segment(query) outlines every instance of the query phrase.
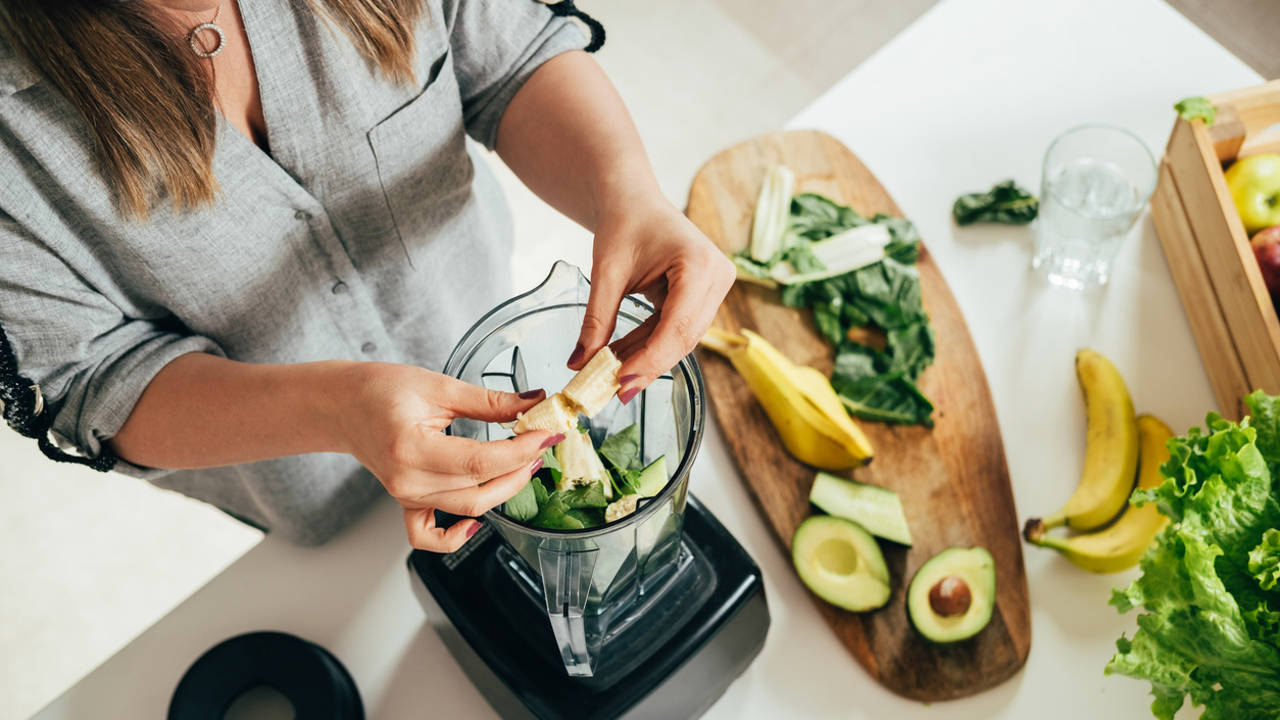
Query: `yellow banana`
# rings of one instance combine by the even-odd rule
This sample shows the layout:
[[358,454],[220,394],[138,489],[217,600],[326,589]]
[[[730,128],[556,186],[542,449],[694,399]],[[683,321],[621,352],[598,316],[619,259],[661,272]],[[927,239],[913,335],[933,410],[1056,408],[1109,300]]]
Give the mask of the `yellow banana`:
[[787,450],[800,461],[819,468],[836,471],[867,463],[874,453],[870,442],[845,411],[828,380],[813,368],[798,366],[757,334],[745,329],[740,336],[713,327],[702,341],[704,346],[727,357],[747,383],[778,432]]
[[[1157,533],[1167,525],[1168,518],[1159,513],[1153,502],[1139,507],[1129,507],[1113,525],[1097,532],[1065,538],[1053,537],[1030,529],[1027,539],[1036,544],[1055,549],[1081,568],[1099,573],[1117,572],[1135,566],[1148,549]],[[1160,485],[1164,479],[1160,473],[1160,466],[1170,458],[1166,442],[1174,435],[1166,424],[1151,415],[1140,415],[1136,421],[1140,442],[1140,464],[1137,487],[1147,489]]]
[[1079,531],[1093,530],[1113,519],[1125,506],[1134,486],[1138,452],[1138,440],[1133,405],[1123,378],[1107,358],[1094,350],[1082,349],[1076,355],[1076,370],[1086,404],[1087,424],[1085,461],[1080,483],[1073,495],[1059,511],[1042,519],[1031,519],[1027,525],[1028,530],[1037,522],[1046,529],[1064,525]]
[[560,393],[553,394],[518,416],[514,428],[516,435],[535,430],[544,430],[555,433],[569,433],[576,430],[578,413],[593,417],[603,409],[620,389],[617,376],[621,364],[610,348],[606,346],[596,353],[591,359],[565,386]]

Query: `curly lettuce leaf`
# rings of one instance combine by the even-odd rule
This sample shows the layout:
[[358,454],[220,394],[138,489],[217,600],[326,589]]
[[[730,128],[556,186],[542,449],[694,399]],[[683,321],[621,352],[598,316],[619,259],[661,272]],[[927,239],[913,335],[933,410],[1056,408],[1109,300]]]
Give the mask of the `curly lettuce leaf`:
[[1156,718],[1170,719],[1189,697],[1193,705],[1204,706],[1204,720],[1280,718],[1280,594],[1275,583],[1280,576],[1280,517],[1273,471],[1280,447],[1280,399],[1254,393],[1247,400],[1255,416],[1236,424],[1210,413],[1204,431],[1196,429],[1170,441],[1171,459],[1161,468],[1164,484],[1135,494],[1135,502],[1151,502],[1172,519],[1141,562],[1142,575],[1128,587],[1114,592],[1111,602],[1120,612],[1141,609],[1134,638],[1121,638],[1105,672],[1149,680],[1152,687],[1152,711]]

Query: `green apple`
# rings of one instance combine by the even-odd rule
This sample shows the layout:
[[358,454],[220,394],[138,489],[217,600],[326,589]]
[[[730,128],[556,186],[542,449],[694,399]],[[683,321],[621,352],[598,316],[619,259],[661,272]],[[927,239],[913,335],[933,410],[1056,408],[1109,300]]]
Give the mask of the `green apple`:
[[1244,157],[1229,167],[1225,174],[1227,184],[1246,229],[1250,235],[1260,230],[1280,223],[1280,154],[1261,154]]

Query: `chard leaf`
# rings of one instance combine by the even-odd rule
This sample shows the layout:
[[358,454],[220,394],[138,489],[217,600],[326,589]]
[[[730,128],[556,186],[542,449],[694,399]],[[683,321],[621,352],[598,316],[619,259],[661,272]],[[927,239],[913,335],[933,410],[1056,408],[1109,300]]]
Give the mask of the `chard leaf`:
[[907,326],[888,330],[886,352],[890,361],[885,371],[891,373],[900,373],[913,380],[917,379],[932,362],[935,356],[935,337],[933,329],[927,321],[917,321]]
[[826,269],[825,265],[816,257],[808,245],[796,245],[785,250],[782,255],[783,260],[791,264],[797,273],[805,273],[818,272]]
[[1038,213],[1038,200],[1032,193],[1017,186],[1013,180],[1008,180],[994,186],[990,191],[966,194],[958,197],[953,206],[953,215],[957,224],[962,226],[980,222],[1011,224],[1027,224],[1033,221]]

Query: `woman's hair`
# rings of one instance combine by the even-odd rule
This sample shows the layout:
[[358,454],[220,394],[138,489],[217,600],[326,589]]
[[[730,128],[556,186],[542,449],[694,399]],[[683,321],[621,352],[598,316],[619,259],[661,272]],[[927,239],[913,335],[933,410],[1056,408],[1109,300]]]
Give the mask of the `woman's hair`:
[[[165,197],[178,208],[189,208],[213,201],[219,189],[212,167],[218,116],[210,64],[193,54],[182,36],[185,31],[160,15],[149,2],[137,0],[0,0],[0,36],[76,108],[87,124],[102,171],[113,187],[118,208],[126,215],[144,219],[155,202]],[[425,9],[425,0],[304,0],[337,23],[359,49],[386,76],[400,83],[413,81],[413,27]]]

